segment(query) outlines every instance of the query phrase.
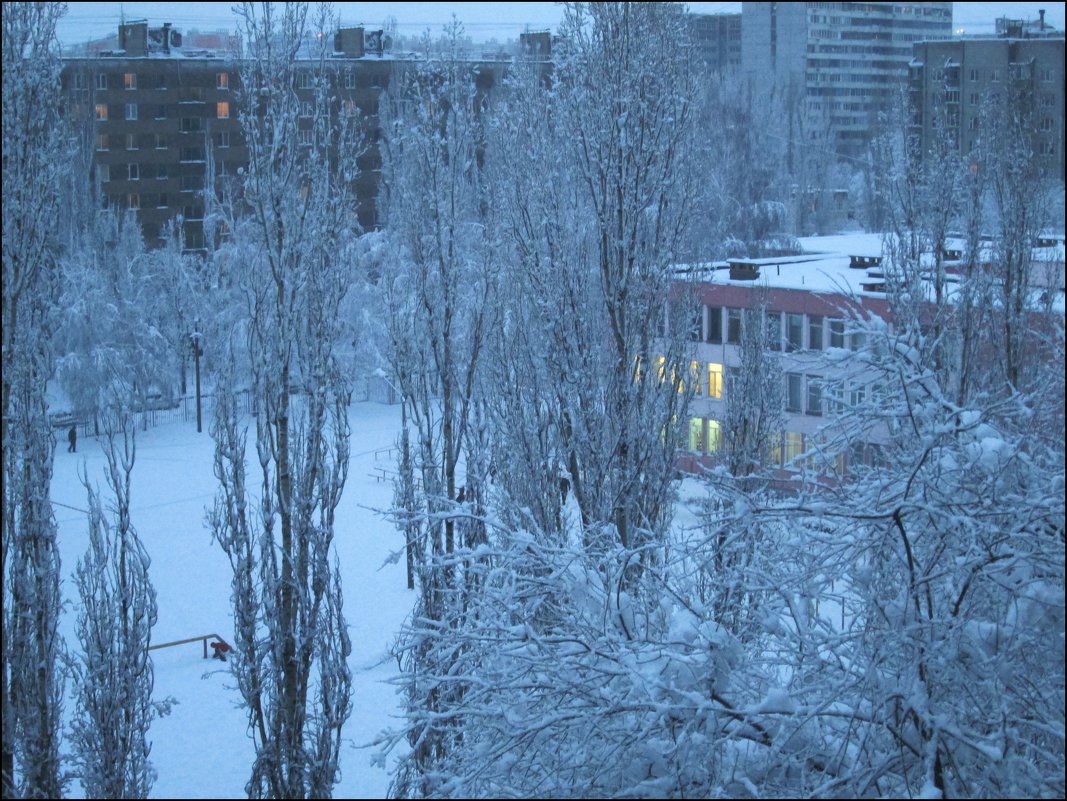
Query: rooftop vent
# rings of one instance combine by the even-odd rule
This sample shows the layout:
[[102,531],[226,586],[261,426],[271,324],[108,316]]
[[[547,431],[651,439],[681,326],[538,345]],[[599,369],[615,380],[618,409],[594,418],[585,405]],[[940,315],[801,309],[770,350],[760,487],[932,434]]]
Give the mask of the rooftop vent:
[[882,256],[872,256],[850,255],[850,268],[855,269],[864,269],[881,266],[882,260]]
[[740,260],[729,260],[729,280],[752,281],[758,279],[760,274],[760,269],[757,263]]

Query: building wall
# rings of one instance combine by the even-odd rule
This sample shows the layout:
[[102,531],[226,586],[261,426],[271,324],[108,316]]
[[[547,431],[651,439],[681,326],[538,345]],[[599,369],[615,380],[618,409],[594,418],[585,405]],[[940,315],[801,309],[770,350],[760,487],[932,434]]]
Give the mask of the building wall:
[[910,77],[910,90],[915,128],[919,133],[923,152],[929,150],[940,126],[945,126],[962,154],[970,153],[978,143],[982,131],[983,117],[989,114],[991,107],[1001,103],[1016,102],[1033,117],[1033,153],[1043,166],[1064,180],[1064,39],[1061,33],[1058,38],[1023,39],[1007,38],[982,38],[919,42],[914,45]]
[[739,71],[741,65],[741,14],[695,14],[691,13],[686,16],[693,48],[694,60],[713,73],[727,73]]
[[801,104],[808,139],[825,134],[843,156],[861,154],[877,126],[877,113],[887,109],[895,91],[905,85],[914,41],[951,34],[951,2],[918,2],[904,6],[887,3],[810,2],[806,3],[747,3],[742,3],[742,71],[755,97]]

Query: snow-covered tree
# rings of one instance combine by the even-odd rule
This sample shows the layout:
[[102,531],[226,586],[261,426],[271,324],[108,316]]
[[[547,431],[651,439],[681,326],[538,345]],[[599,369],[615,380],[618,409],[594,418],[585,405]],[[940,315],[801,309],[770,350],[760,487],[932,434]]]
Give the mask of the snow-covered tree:
[[54,26],[66,7],[59,3],[4,3],[2,20],[3,104],[3,211],[2,440],[3,444],[2,529],[3,624],[2,699],[4,710],[3,743],[0,758],[3,796],[58,798],[64,789],[59,767],[60,724],[62,685],[58,663],[61,645],[56,626],[60,607],[59,558],[49,497],[53,443],[44,391],[51,374],[50,317],[57,287],[57,261],[61,253],[55,230],[62,219],[59,188],[67,164],[65,131],[60,119],[59,66]]
[[[343,612],[339,570],[331,561],[336,509],[347,476],[350,436],[348,423],[349,373],[335,350],[344,333],[339,308],[349,283],[346,253],[354,234],[355,122],[350,116],[337,116],[325,47],[327,37],[318,37],[314,58],[304,58],[310,30],[331,30],[334,23],[323,13],[311,25],[306,4],[265,4],[240,8],[247,53],[242,72],[241,121],[250,160],[241,184],[240,205],[229,209],[232,238],[226,262],[235,272],[224,279],[243,290],[248,315],[227,334],[217,378],[218,391],[212,434],[216,443],[215,470],[221,488],[208,520],[233,569],[234,645],[233,671],[247,708],[256,757],[247,789],[251,797],[328,798],[336,781],[342,728],[350,713],[351,679],[347,663],[351,648]],[[238,417],[234,391],[245,372],[236,368],[248,364],[255,407],[255,443],[262,486],[253,494],[246,473],[246,425]]]
[[81,602],[76,629],[82,650],[71,663],[77,704],[71,734],[71,744],[83,788],[90,798],[147,798],[156,775],[148,759],[152,747],[147,737],[149,726],[159,707],[151,702],[155,676],[148,650],[157,613],[155,592],[147,574],[151,562],[130,518],[130,488],[135,455],[135,421],[127,412],[107,420],[107,481],[114,495],[113,518],[109,521],[98,492],[85,479],[89,503],[89,548],[78,564],[75,579]]
[[395,263],[381,280],[387,316],[386,354],[405,404],[405,431],[401,434],[397,513],[419,595],[411,629],[401,643],[410,680],[405,698],[413,714],[423,716],[411,732],[412,758],[394,781],[397,794],[425,796],[437,793],[436,767],[463,735],[445,715],[463,691],[423,682],[421,675],[446,672],[457,657],[449,640],[424,634],[462,616],[470,591],[470,566],[463,556],[475,546],[476,528],[463,521],[470,509],[484,504],[488,481],[486,449],[480,446],[478,410],[486,340],[495,319],[500,256],[484,185],[486,104],[473,67],[462,56],[462,26],[454,20],[440,50],[432,49],[428,61],[393,81],[386,118],[384,204],[388,239],[396,253]]

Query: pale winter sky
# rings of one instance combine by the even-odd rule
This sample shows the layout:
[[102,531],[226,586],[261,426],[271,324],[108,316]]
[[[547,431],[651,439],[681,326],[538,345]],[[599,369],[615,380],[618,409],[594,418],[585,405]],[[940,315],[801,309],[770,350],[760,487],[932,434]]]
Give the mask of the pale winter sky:
[[[547,2],[359,2],[339,2],[334,4],[344,23],[380,26],[389,15],[395,17],[399,33],[416,36],[428,27],[436,34],[455,14],[475,41],[515,38],[525,30],[555,28],[563,14],[559,3]],[[62,45],[73,45],[116,32],[121,14],[130,19],[146,18],[154,25],[170,22],[184,32],[195,28],[203,30],[234,29],[232,2],[77,2],[70,4],[68,13],[60,23],[58,33]],[[1041,2],[956,2],[954,6],[954,25],[968,33],[992,32],[994,19],[1001,16],[1037,19],[1039,8],[1047,8],[1046,21],[1059,30],[1064,30],[1064,4]],[[740,2],[692,2],[689,9],[698,13],[738,12],[741,6]]]

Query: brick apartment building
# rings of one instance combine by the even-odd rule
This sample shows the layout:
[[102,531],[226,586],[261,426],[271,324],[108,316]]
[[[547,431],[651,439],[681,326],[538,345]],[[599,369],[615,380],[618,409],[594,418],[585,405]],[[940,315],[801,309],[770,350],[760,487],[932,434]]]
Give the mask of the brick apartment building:
[[[63,59],[62,78],[68,113],[90,141],[92,172],[104,207],[135,210],[149,247],[159,245],[167,223],[180,216],[187,251],[205,250],[205,189],[221,177],[235,174],[249,160],[237,114],[242,65],[237,38],[221,36],[192,48],[169,23],[155,29],[143,20],[120,25],[118,47]],[[356,27],[337,30],[327,67],[336,99],[334,113],[345,107],[357,109],[363,120],[367,149],[360,158],[356,186],[359,222],[366,231],[379,226],[376,204],[381,162],[378,146],[378,100],[398,72],[416,63],[412,56],[384,51],[381,32]],[[479,62],[475,68],[477,88],[489,92],[504,64]],[[310,107],[313,97],[311,74],[317,63],[309,57],[306,71],[297,71],[296,95]],[[310,117],[299,124],[310,129]]]

